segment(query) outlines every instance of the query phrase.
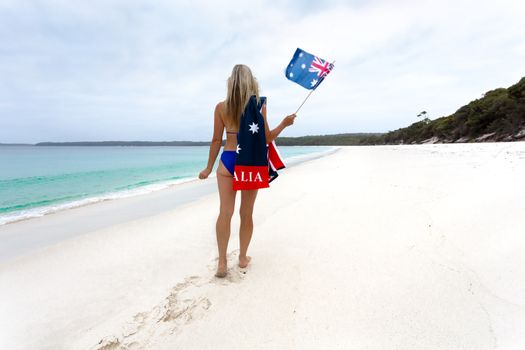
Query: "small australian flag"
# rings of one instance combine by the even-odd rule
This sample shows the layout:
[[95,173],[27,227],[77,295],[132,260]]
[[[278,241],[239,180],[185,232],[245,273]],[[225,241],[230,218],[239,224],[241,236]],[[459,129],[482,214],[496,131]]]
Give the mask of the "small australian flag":
[[286,77],[290,80],[310,90],[315,89],[333,69],[333,64],[328,62],[301,49],[298,47],[293,57],[285,71]]

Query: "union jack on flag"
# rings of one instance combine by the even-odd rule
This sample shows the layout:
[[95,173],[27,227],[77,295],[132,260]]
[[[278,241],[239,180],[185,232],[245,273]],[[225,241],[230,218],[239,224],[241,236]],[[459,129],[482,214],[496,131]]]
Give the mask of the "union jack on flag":
[[317,88],[327,75],[330,73],[334,66],[333,64],[309,53],[299,48],[298,47],[292,59],[286,69],[285,74],[288,79],[302,86],[307,89],[313,89]]
[[318,57],[314,57],[314,59],[309,69],[309,72],[312,72],[317,73],[318,77],[322,77],[324,78],[330,72],[331,68],[332,67],[329,67],[330,63],[326,61],[324,61]]

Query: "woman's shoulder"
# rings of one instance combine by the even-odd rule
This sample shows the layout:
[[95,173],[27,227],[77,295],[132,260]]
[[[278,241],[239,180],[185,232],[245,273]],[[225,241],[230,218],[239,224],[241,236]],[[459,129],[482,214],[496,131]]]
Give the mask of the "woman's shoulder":
[[219,101],[216,105],[216,110],[222,111],[224,109],[225,101]]
[[216,105],[215,109],[215,113],[217,113],[221,116],[221,120],[222,118],[225,113],[225,101],[219,101]]

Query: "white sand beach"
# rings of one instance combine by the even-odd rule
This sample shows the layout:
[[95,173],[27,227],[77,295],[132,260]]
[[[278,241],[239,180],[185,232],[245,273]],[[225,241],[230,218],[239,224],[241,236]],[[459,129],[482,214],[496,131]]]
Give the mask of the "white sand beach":
[[[228,277],[221,279],[215,277],[217,251],[214,225],[220,204],[217,191],[171,209],[147,210],[131,219],[104,202],[0,227],[0,239],[17,225],[24,225],[24,235],[39,240],[39,232],[50,231],[69,214],[68,227],[80,232],[0,263],[0,349],[439,349],[524,349],[525,341],[525,142],[507,143],[342,147],[335,153],[281,170],[269,189],[260,190],[255,206],[253,236],[248,253],[253,259],[247,269],[237,268],[239,215],[234,216],[229,246]],[[100,215],[126,217],[117,224],[98,228],[91,215],[98,211]],[[142,197],[119,199],[137,208]],[[199,182],[203,186],[217,186],[215,177]],[[154,201],[142,201],[149,207]]]

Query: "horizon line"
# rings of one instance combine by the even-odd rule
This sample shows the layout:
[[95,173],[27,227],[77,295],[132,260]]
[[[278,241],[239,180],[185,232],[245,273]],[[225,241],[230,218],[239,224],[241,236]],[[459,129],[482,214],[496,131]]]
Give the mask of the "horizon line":
[[[92,143],[115,142],[177,142],[200,143],[208,143],[212,141],[202,141],[180,140],[162,141],[140,140],[115,140],[93,141],[87,141],[39,141],[34,143],[18,142],[0,142],[0,145],[35,145],[43,143]],[[380,134],[384,134],[387,132],[351,132],[349,133],[325,134],[312,135],[294,136],[288,136],[278,137],[277,139],[281,138],[282,139],[292,138],[311,137],[331,136],[342,135],[358,135],[373,134],[377,135]]]

